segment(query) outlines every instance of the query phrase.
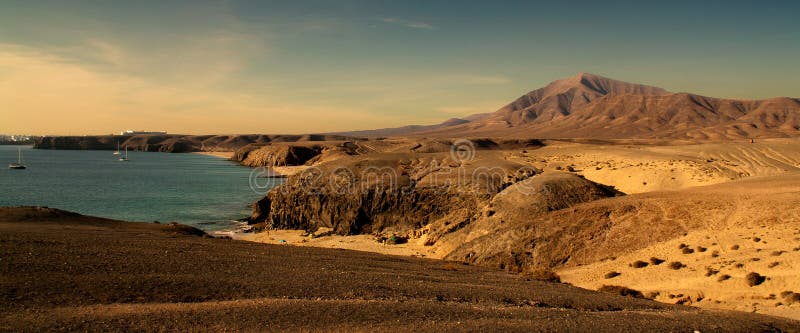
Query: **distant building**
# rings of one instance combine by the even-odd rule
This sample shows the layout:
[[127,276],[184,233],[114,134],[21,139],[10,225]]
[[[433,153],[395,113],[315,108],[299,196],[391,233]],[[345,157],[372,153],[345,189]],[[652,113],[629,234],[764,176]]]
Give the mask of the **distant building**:
[[167,134],[167,132],[165,131],[139,131],[131,130],[128,130],[120,132],[120,135],[129,135],[148,134]]

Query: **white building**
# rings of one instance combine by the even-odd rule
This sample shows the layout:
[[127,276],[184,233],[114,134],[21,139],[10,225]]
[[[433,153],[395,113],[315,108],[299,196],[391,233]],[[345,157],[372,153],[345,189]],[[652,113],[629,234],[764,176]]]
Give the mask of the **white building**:
[[120,135],[128,135],[147,134],[167,134],[167,132],[165,131],[139,131],[131,130],[128,130],[120,132]]

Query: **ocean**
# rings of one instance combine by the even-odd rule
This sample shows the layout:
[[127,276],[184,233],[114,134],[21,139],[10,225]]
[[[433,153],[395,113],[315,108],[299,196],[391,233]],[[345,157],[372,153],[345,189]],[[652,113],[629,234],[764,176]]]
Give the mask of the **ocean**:
[[[207,231],[234,230],[242,225],[235,220],[248,216],[250,212],[249,204],[264,196],[265,189],[253,190],[250,186],[251,169],[217,157],[194,154],[143,152],[128,151],[129,162],[122,162],[110,151],[74,150],[44,150],[34,149],[30,146],[21,146],[25,170],[11,170],[6,165],[16,161],[18,146],[0,145],[0,206],[34,205],[63,209],[83,214],[130,221],[154,222],[178,222],[194,226]],[[281,179],[258,179],[260,186],[267,182],[271,186],[277,186]]]

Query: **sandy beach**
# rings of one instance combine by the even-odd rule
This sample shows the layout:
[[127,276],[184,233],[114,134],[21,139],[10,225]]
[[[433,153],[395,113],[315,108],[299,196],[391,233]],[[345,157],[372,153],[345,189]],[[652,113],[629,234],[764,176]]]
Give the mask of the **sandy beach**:
[[234,156],[234,152],[224,151],[201,151],[197,152],[192,153],[197,154],[216,157],[226,159],[230,159]]

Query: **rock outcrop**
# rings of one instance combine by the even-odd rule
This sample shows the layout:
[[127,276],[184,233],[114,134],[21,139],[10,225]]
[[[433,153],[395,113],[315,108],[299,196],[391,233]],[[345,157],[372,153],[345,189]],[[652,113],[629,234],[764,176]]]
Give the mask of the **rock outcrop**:
[[510,162],[488,165],[478,161],[467,164],[455,161],[447,154],[427,154],[411,158],[406,154],[386,154],[378,156],[358,156],[321,164],[289,178],[286,183],[268,193],[263,199],[254,204],[252,223],[267,223],[269,227],[313,230],[319,227],[328,227],[340,234],[355,234],[388,231],[410,234],[429,233],[440,234],[439,229],[452,229],[478,217],[482,207],[497,193],[514,182],[533,176],[537,171]]
[[281,144],[269,145],[254,145],[250,144],[237,150],[231,159],[245,166],[256,167],[261,167],[294,166],[303,165],[307,162],[320,154],[324,147],[319,145],[306,146]]

